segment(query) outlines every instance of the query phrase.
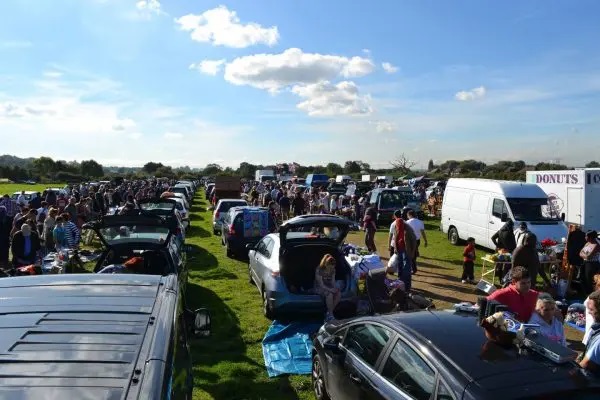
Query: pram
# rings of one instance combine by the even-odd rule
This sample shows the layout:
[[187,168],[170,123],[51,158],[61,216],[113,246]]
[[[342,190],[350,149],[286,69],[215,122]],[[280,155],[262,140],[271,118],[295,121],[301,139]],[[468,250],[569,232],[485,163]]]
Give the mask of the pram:
[[384,268],[370,270],[367,275],[365,285],[365,289],[368,300],[370,304],[372,314],[382,314],[400,311],[405,311],[435,308],[432,300],[416,293],[407,293],[402,286],[391,288],[386,284],[386,269]]

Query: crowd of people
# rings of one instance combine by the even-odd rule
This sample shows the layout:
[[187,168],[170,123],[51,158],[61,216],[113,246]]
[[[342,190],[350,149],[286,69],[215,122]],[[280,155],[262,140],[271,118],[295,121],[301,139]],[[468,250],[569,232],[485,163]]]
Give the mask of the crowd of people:
[[81,241],[83,224],[108,213],[110,209],[119,208],[121,213],[125,213],[135,208],[138,202],[148,199],[159,199],[161,195],[169,189],[174,182],[166,180],[138,180],[119,184],[115,183],[68,185],[59,191],[48,190],[31,197],[30,201],[26,201],[24,191],[14,199],[8,194],[4,194],[0,200],[0,268],[4,269],[34,264],[50,252],[54,252],[58,249],[77,250]]

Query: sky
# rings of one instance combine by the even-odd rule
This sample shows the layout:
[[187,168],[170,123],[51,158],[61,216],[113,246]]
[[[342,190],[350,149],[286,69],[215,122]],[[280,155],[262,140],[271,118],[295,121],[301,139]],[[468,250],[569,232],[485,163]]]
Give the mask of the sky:
[[0,5],[0,154],[70,160],[94,159],[104,165],[139,166],[151,161],[177,166],[202,167],[209,163],[236,167],[241,161],[264,164],[295,161],[305,165],[361,160],[382,169],[403,153],[424,168],[429,160],[476,159],[491,163],[499,160],[556,161],[577,167],[600,156],[600,2],[593,0],[532,1],[512,0],[403,1],[293,0],[1,0]]

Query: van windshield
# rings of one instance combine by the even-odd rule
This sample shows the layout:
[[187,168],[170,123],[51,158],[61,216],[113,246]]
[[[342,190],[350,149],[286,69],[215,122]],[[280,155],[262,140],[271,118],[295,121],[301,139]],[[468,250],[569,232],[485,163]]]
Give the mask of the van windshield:
[[508,198],[507,200],[511,209],[515,219],[519,221],[538,221],[542,222],[547,221],[556,221],[560,220],[560,216],[557,213],[555,208],[549,206],[548,199],[544,198]]
[[387,191],[381,193],[379,208],[382,209],[389,209],[393,208],[396,209],[400,209],[407,204],[407,198],[403,193],[395,191]]

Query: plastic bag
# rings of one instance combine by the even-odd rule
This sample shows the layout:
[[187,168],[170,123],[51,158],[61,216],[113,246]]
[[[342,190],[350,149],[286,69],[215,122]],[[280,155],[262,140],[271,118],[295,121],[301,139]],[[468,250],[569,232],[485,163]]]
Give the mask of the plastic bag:
[[393,254],[390,258],[388,262],[388,267],[397,270],[397,269],[399,265],[399,257],[397,254]]

